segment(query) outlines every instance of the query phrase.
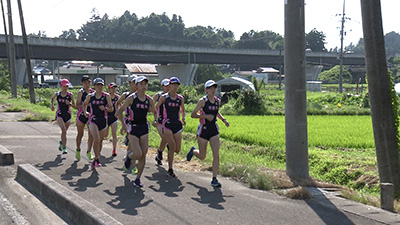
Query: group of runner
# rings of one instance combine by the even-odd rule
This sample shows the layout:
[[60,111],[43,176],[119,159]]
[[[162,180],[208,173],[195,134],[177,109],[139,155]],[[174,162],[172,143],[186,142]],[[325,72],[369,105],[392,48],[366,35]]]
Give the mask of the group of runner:
[[[167,155],[168,169],[167,174],[171,177],[176,177],[173,169],[174,155],[180,153],[183,127],[186,123],[185,114],[184,98],[177,93],[180,85],[179,78],[173,77],[161,81],[162,90],[151,97],[146,93],[148,86],[148,79],[144,76],[131,75],[128,79],[130,90],[119,97],[116,93],[117,84],[113,83],[108,84],[109,93],[103,91],[105,84],[103,78],[94,78],[93,83],[93,89],[91,89],[91,79],[85,74],[82,78],[82,87],[78,92],[76,104],[72,93],[68,91],[69,82],[66,78],[60,81],[61,91],[55,92],[51,100],[51,106],[54,111],[54,100],[57,99],[56,120],[61,130],[61,139],[59,149],[63,154],[67,154],[66,145],[67,140],[66,135],[71,119],[70,106],[78,109],[76,124],[78,132],[76,139],[76,160],[80,159],[80,147],[84,131],[85,124],[88,123],[88,145],[87,156],[89,160],[93,160],[90,166],[94,169],[101,166],[100,157],[103,139],[107,137],[111,126],[113,148],[112,156],[116,157],[117,133],[117,122],[121,120],[121,134],[126,133],[125,143],[127,147],[127,152],[124,158],[123,169],[127,170],[132,168],[132,173],[137,175],[133,183],[136,187],[144,187],[140,179],[145,168],[148,145],[150,124],[147,117],[148,113],[152,113],[155,119],[152,123],[157,129],[161,139],[155,159],[158,165],[162,165],[164,148],[168,149]],[[216,96],[217,83],[210,79],[205,84],[206,95],[200,99],[191,115],[192,118],[198,118],[200,122],[197,133],[198,139],[198,149],[193,145],[186,156],[188,162],[195,156],[201,160],[205,159],[209,142],[213,153],[213,177],[211,183],[212,187],[222,187],[217,178],[219,166],[219,150],[220,146],[219,135],[219,129],[217,123],[218,117],[226,126],[230,125],[219,112],[221,102]],[[93,159],[91,153],[92,146],[95,154]]]

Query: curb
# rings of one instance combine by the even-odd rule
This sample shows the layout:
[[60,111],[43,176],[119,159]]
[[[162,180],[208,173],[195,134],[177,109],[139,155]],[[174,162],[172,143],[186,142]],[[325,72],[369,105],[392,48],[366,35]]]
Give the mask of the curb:
[[0,165],[13,165],[14,163],[14,157],[13,153],[4,147],[5,146],[0,145]]
[[115,219],[84,199],[80,197],[65,187],[61,185],[40,171],[30,164],[22,164],[18,166],[17,175],[17,179],[32,191],[42,197],[46,201],[52,205],[70,219],[73,223],[77,224],[94,225],[100,224],[109,225],[120,225],[122,224]]

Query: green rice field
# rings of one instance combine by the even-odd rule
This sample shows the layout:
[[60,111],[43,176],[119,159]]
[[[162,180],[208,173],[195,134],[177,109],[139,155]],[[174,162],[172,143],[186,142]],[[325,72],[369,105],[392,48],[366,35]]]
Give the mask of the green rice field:
[[[374,148],[374,143],[371,116],[308,116],[308,141],[309,147],[350,148]],[[284,116],[225,116],[230,124],[229,128],[225,126],[222,122],[219,122],[220,128],[220,136],[226,139],[247,144],[268,147],[283,147],[285,144],[285,120]],[[185,131],[195,133],[198,125],[198,120],[188,118]]]

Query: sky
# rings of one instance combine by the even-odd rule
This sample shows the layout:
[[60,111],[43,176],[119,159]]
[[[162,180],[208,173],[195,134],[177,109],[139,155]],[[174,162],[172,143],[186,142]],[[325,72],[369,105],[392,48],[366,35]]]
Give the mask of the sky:
[[[258,31],[269,30],[284,35],[284,0],[248,0],[244,1],[218,0],[189,1],[185,0],[149,0],[143,1],[129,0],[26,0],[21,0],[23,9],[27,33],[36,33],[40,30],[45,31],[48,37],[57,37],[65,30],[73,29],[77,30],[90,19],[94,7],[100,15],[108,14],[110,18],[120,16],[127,10],[139,17],[145,17],[152,13],[161,14],[165,12],[171,19],[174,14],[182,16],[185,26],[189,27],[198,25],[215,27],[233,31],[236,39],[239,39],[242,33],[252,30]],[[326,34],[326,42],[325,46],[328,50],[340,45],[340,23],[341,17],[337,15],[343,12],[343,0],[305,0],[305,32],[307,33],[314,28]],[[351,43],[356,44],[362,36],[362,28],[360,0],[346,0],[346,17],[351,18],[345,22],[345,30],[346,34],[344,43],[345,47]],[[400,21],[397,17],[400,6],[400,0],[381,0],[383,20],[384,34],[393,31],[400,33]],[[14,30],[15,34],[21,34],[20,24],[17,1],[12,0]],[[5,34],[2,26],[0,33]]]

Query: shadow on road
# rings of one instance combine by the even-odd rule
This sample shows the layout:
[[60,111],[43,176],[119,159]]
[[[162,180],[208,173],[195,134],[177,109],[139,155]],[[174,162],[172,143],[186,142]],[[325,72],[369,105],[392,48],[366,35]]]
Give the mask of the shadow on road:
[[312,194],[314,198],[310,200],[305,201],[309,206],[321,219],[325,224],[330,225],[338,224],[345,225],[350,225],[354,224],[350,219],[331,202],[318,188],[310,188],[309,191],[313,193]]
[[74,161],[69,168],[65,170],[65,173],[60,175],[61,179],[64,180],[72,180],[74,176],[80,177],[81,175],[82,177],[82,173],[87,171],[89,169],[89,165],[87,164],[85,164],[85,165],[82,169],[78,169],[77,166],[77,161]]
[[141,202],[145,197],[144,192],[142,189],[134,187],[132,183],[126,175],[123,175],[124,179],[124,186],[120,186],[115,188],[115,192],[113,193],[109,190],[104,190],[104,192],[111,196],[115,196],[117,197],[107,202],[107,204],[116,209],[123,209],[122,213],[130,215],[138,215],[137,208],[144,207],[154,201],[150,199],[142,203]]
[[80,179],[75,182],[68,182],[68,183],[71,187],[75,187],[75,189],[73,190],[84,192],[82,191],[86,191],[89,188],[95,188],[103,184],[104,183],[97,183],[99,179],[97,171],[93,170],[91,174],[88,178],[84,178]]
[[56,167],[58,167],[63,165],[62,162],[64,160],[66,160],[66,158],[62,158],[62,155],[61,154],[57,155],[57,156],[54,161],[51,161],[45,162],[42,164],[37,164],[34,166],[39,168],[39,170],[51,170],[51,168]]
[[200,190],[197,193],[199,197],[200,198],[191,198],[194,200],[200,203],[204,204],[208,204],[209,207],[215,209],[219,210],[223,210],[224,208],[220,203],[226,202],[227,201],[223,198],[229,197],[233,197],[235,196],[231,196],[223,195],[222,192],[221,188],[214,188],[213,191],[210,191],[206,188],[195,184],[191,182],[186,183]]
[[111,156],[107,158],[105,156],[101,155],[100,156],[100,161],[103,167],[107,167],[107,164],[109,164],[113,162],[113,161],[117,161],[114,159],[115,158]]
[[158,172],[154,173],[153,173],[151,177],[147,176],[145,176],[148,180],[152,181],[156,181],[158,185],[159,183],[159,188],[157,189],[154,185],[150,185],[149,188],[156,192],[162,192],[166,193],[163,195],[170,197],[177,197],[179,196],[175,193],[178,192],[182,192],[185,187],[186,186],[182,186],[182,184],[180,180],[176,178],[168,177],[167,172],[164,167],[158,166],[157,167]]

